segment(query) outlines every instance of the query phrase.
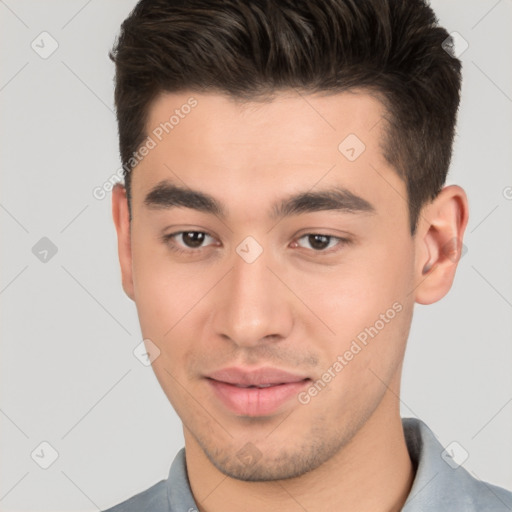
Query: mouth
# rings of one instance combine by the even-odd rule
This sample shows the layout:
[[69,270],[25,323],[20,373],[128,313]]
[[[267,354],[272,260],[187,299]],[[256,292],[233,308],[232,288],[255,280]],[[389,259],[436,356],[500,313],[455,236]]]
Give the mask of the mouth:
[[267,416],[278,412],[306,386],[313,379],[272,368],[262,368],[252,371],[236,368],[228,368],[213,373],[205,378],[211,388],[216,399],[233,414],[240,416]]
[[234,387],[245,388],[258,388],[260,389],[275,386],[287,384],[288,383],[278,383],[272,384],[268,383],[270,384],[251,385],[234,384],[230,384],[236,386]]

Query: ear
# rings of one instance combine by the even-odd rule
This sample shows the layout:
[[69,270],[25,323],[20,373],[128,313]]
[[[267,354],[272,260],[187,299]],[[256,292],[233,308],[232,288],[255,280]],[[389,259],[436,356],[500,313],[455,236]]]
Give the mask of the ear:
[[464,191],[460,186],[453,185],[443,188],[436,198],[422,209],[415,238],[415,282],[419,283],[415,290],[415,301],[420,304],[430,304],[440,300],[448,293],[452,285],[458,263],[462,255],[464,233],[468,220],[468,201]]
[[128,202],[126,194],[126,190],[124,186],[120,184],[116,184],[113,189],[112,196],[112,212],[118,240],[118,254],[120,263],[122,278],[122,285],[125,293],[134,301],[134,293],[132,269],[131,241],[130,232],[130,224]]

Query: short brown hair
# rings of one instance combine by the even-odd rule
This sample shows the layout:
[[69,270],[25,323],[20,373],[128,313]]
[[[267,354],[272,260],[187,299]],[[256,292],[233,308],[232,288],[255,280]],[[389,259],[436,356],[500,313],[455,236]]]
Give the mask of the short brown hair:
[[130,167],[126,164],[146,138],[148,112],[153,100],[162,92],[194,91],[223,93],[247,101],[269,98],[276,91],[293,88],[309,93],[332,93],[361,89],[377,96],[385,107],[387,124],[382,149],[387,161],[405,181],[407,185],[411,231],[414,235],[420,208],[436,197],[444,184],[450,163],[461,85],[461,62],[444,49],[451,44],[447,31],[439,25],[436,17],[426,0],[140,0],[124,23],[110,55],[116,66],[115,94],[121,159],[123,163],[126,190],[130,201]]

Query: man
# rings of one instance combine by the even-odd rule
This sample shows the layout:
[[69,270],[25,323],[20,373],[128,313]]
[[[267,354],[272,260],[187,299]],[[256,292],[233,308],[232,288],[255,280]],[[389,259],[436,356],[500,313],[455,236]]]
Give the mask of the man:
[[447,294],[453,281],[468,217],[467,196],[459,186],[443,187],[449,166],[460,93],[460,62],[450,52],[448,32],[438,26],[433,10],[421,0],[323,0],[314,2],[283,0],[141,0],[124,23],[112,55],[116,65],[116,102],[125,185],[114,188],[113,207],[124,291],[136,303],[143,336],[157,379],[182,421],[186,447],[174,459],[169,477],[110,511],[359,511],[512,510],[512,493],[473,478],[464,468],[446,462],[446,452],[421,420],[399,417],[399,398],[402,363],[415,303],[432,304]]

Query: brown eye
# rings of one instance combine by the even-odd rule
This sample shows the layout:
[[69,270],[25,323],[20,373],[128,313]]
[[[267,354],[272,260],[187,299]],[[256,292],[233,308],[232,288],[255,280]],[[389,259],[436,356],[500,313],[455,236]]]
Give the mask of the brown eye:
[[329,246],[330,238],[329,236],[321,235],[308,235],[308,241],[312,248],[316,250],[321,250],[325,249]]
[[[338,243],[343,240],[334,236],[319,234],[308,234],[299,238],[297,242],[299,246],[312,249],[315,251],[323,251],[332,247]],[[305,240],[305,245],[300,242]]]
[[331,235],[325,235],[318,233],[309,233],[302,236],[295,242],[296,246],[302,247],[305,249],[309,249],[315,252],[328,254],[339,250],[351,243],[350,239]]
[[171,249],[178,252],[189,253],[198,252],[202,249],[207,247],[212,244],[215,240],[212,236],[204,232],[196,231],[182,231],[180,232],[176,232],[168,235],[164,235],[162,239],[167,246]]
[[206,234],[202,232],[193,231],[185,232],[181,233],[183,244],[190,248],[197,248],[201,246],[205,239]]

